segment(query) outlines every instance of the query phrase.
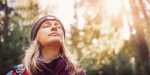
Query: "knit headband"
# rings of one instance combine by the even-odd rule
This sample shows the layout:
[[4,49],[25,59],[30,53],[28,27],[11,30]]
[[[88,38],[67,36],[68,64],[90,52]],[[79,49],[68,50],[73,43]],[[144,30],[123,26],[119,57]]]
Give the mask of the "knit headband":
[[36,35],[37,37],[37,33],[42,23],[48,20],[55,20],[59,22],[61,24],[63,32],[64,32],[64,38],[65,36],[65,30],[63,25],[59,19],[54,16],[50,15],[47,15],[43,17],[38,20],[34,25],[31,31],[31,37],[30,37],[32,42],[33,40],[34,42]]

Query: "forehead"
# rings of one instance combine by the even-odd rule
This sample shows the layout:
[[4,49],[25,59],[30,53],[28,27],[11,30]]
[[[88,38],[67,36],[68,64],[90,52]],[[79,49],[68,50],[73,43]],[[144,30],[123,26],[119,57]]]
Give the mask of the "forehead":
[[47,20],[45,21],[41,24],[50,23],[56,23],[61,24],[56,20]]

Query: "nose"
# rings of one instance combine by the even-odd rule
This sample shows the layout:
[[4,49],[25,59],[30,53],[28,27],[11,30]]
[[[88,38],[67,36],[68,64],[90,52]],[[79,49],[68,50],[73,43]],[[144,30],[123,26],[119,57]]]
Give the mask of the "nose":
[[52,26],[51,31],[57,31],[57,27],[53,25]]

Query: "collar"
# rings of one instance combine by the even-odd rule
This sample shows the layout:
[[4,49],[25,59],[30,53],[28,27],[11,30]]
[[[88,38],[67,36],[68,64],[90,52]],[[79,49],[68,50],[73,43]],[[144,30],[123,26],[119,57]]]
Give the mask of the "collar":
[[[43,61],[43,60],[40,58],[40,56],[38,57],[37,61],[40,61],[44,63],[47,63]],[[55,59],[63,58],[63,55],[61,55],[61,56]],[[53,60],[50,63],[53,61]],[[56,60],[54,59],[54,60]]]

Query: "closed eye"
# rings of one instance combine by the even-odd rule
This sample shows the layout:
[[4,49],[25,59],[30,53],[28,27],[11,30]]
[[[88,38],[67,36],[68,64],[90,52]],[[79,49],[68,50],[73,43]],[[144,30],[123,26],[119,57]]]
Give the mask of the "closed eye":
[[53,24],[58,28],[62,29],[61,28],[61,25],[58,23]]
[[56,27],[61,29],[61,27],[59,26]]
[[46,28],[51,26],[51,24],[49,24],[45,23],[43,26],[43,28]]

